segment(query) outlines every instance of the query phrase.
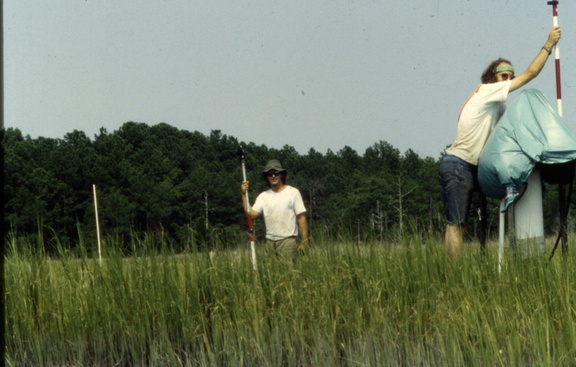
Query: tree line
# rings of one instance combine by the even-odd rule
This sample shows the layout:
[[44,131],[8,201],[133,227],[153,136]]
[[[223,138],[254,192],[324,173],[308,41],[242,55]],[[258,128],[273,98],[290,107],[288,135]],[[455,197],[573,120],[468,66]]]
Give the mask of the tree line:
[[[421,157],[411,149],[402,154],[386,141],[376,142],[361,154],[347,146],[336,152],[329,150],[323,154],[311,148],[304,156],[288,145],[280,149],[242,142],[215,129],[208,135],[179,129],[164,123],[151,126],[143,123],[128,122],[112,133],[102,128],[91,140],[84,132],[75,130],[60,139],[24,136],[19,129],[10,128],[5,131],[5,225],[12,238],[32,238],[57,239],[58,245],[74,246],[80,241],[91,241],[95,236],[95,215],[92,185],[97,187],[100,228],[104,234],[128,240],[135,234],[152,234],[164,236],[180,246],[209,246],[218,241],[226,245],[238,245],[234,241],[245,229],[245,219],[241,204],[240,185],[242,174],[238,148],[243,146],[248,178],[251,182],[250,199],[266,188],[261,172],[268,159],[277,158],[288,171],[288,183],[300,189],[307,207],[312,236],[331,236],[352,235],[360,239],[395,240],[404,233],[415,233],[425,236],[442,233],[442,207],[438,177],[439,158]],[[258,237],[263,237],[263,224],[257,220],[255,230]],[[497,213],[492,216],[491,227],[497,226]],[[497,210],[498,204],[491,202],[492,213]],[[46,241],[47,246],[55,246],[54,241]]]

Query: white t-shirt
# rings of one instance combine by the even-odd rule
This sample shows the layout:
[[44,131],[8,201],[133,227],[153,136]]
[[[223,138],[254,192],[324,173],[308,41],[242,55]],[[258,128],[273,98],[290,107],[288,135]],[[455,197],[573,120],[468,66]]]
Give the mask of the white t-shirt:
[[466,102],[461,110],[457,126],[456,138],[451,146],[446,149],[445,153],[458,157],[471,164],[478,165],[478,158],[490,134],[505,110],[505,102],[507,98],[511,81],[504,81],[495,83],[481,84],[474,93]]
[[266,238],[272,240],[278,240],[298,235],[298,227],[296,219],[297,215],[305,212],[306,210],[299,190],[291,186],[287,185],[281,192],[275,192],[270,189],[258,195],[252,209],[264,215],[266,230]]

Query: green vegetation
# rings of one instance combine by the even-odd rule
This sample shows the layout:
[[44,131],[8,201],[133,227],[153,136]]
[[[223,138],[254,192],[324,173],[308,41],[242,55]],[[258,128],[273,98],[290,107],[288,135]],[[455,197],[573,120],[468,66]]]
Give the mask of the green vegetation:
[[[349,147],[324,154],[312,150],[301,156],[289,145],[279,150],[236,141],[217,130],[206,136],[161,124],[150,126],[129,121],[113,134],[103,130],[92,140],[77,130],[60,139],[31,138],[12,128],[5,131],[5,216],[2,223],[9,233],[4,265],[5,275],[7,362],[10,366],[407,366],[437,365],[470,366],[543,366],[576,365],[576,255],[572,249],[567,258],[514,258],[507,254],[501,274],[497,270],[497,250],[491,241],[483,257],[472,244],[458,262],[447,259],[441,244],[442,221],[437,159],[420,157],[410,149],[403,154],[382,140],[360,155]],[[259,173],[267,158],[278,158],[289,170],[289,183],[301,189],[315,246],[293,266],[267,256],[258,248],[258,271],[256,275],[241,243],[247,239],[239,192],[241,169],[235,149],[244,145],[252,197],[265,187]],[[549,234],[557,231],[556,187],[547,187],[544,203],[545,227]],[[96,239],[92,190],[97,185],[104,251],[101,264],[92,242]],[[489,233],[492,241],[497,233],[498,203],[490,200]],[[257,239],[264,234],[262,221],[255,221]],[[212,258],[208,248],[218,249]]]
[[[5,224],[12,234],[22,239],[34,240],[38,233],[47,240],[56,233],[62,245],[71,249],[81,240],[79,232],[87,238],[95,238],[93,184],[97,186],[100,223],[104,235],[112,235],[129,240],[134,232],[168,236],[183,249],[187,246],[207,246],[216,243],[227,243],[245,227],[245,218],[241,209],[239,187],[242,176],[240,160],[236,152],[240,144],[245,148],[248,179],[252,182],[250,195],[252,199],[266,187],[260,173],[269,158],[278,158],[289,171],[288,183],[299,188],[307,205],[309,225],[335,232],[347,227],[361,232],[364,237],[379,237],[401,231],[409,221],[417,232],[424,234],[441,228],[441,206],[437,159],[420,157],[411,149],[403,154],[385,141],[376,142],[361,155],[349,147],[323,153],[311,149],[302,155],[289,145],[279,149],[243,142],[214,130],[209,135],[181,130],[163,123],[152,126],[143,123],[127,122],[115,132],[103,130],[91,139],[80,131],[70,132],[60,139],[27,136],[17,129],[6,129]],[[58,244],[44,239],[45,250],[54,254]],[[261,221],[256,221],[256,233],[263,234]]]
[[[20,239],[43,243],[47,252],[54,253],[59,245],[72,249],[84,238],[96,238],[92,186],[97,186],[100,223],[103,234],[118,237],[118,244],[127,244],[126,252],[130,250],[129,242],[135,233],[149,233],[172,240],[177,250],[212,246],[229,243],[245,228],[245,219],[240,206],[239,186],[242,176],[237,149],[242,144],[247,155],[246,162],[252,198],[265,188],[260,171],[268,159],[277,157],[289,170],[289,183],[299,188],[305,201],[310,227],[329,233],[340,233],[344,229],[365,240],[374,239],[395,242],[399,233],[412,232],[424,237],[438,234],[442,229],[442,207],[438,177],[439,158],[421,157],[412,150],[402,153],[385,141],[376,142],[361,154],[346,146],[336,152],[328,151],[324,154],[311,149],[303,156],[289,146],[278,149],[242,142],[215,129],[209,135],[181,130],[163,123],[152,126],[143,123],[127,122],[118,130],[110,133],[103,129],[91,139],[80,131],[74,131],[59,139],[25,136],[17,129],[7,129],[5,133],[5,228]],[[558,233],[557,186],[547,186],[544,200],[545,228],[549,234]],[[492,238],[497,235],[498,201],[489,200],[488,233]],[[262,221],[256,221],[256,235],[263,235]],[[59,243],[50,240],[56,233]]]
[[259,249],[258,275],[252,273],[250,261],[245,250],[220,250],[211,258],[208,252],[175,253],[167,243],[158,244],[148,237],[132,242],[134,257],[123,258],[118,242],[106,246],[102,263],[89,257],[94,250],[82,248],[80,256],[72,256],[63,248],[52,258],[44,255],[42,246],[11,244],[6,257],[7,364],[11,366],[414,366],[567,366],[576,364],[576,254],[573,250],[567,259],[556,256],[550,263],[544,258],[515,259],[507,254],[501,274],[497,269],[497,253],[494,243],[489,244],[486,255],[480,256],[477,245],[470,245],[461,259],[453,262],[447,258],[438,239],[430,239],[424,246],[417,237],[406,236],[396,244],[373,242],[359,244],[348,241],[318,243],[293,266],[265,256]]

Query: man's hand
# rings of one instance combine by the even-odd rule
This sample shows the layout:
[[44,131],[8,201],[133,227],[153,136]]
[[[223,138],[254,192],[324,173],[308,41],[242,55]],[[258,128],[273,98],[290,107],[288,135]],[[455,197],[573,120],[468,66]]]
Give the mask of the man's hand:
[[245,194],[249,189],[249,181],[243,181],[241,184],[241,190],[242,194]]
[[559,26],[556,26],[550,31],[546,45],[547,46],[551,49],[557,44],[561,37],[561,31]]
[[307,239],[303,239],[299,245],[298,248],[298,250],[302,251],[306,250],[310,248],[309,240]]

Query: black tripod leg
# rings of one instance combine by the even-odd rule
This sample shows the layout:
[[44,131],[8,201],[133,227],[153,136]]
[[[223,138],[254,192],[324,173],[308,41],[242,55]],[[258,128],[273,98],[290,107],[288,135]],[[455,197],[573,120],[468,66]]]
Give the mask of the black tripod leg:
[[481,253],[484,254],[486,245],[487,237],[487,200],[485,195],[480,193],[479,195],[478,218],[479,216],[479,233],[480,245]]
[[564,184],[559,184],[558,188],[559,196],[560,223],[560,233],[562,253],[564,257],[568,255],[568,248],[567,225],[567,220],[568,204],[566,200]]

